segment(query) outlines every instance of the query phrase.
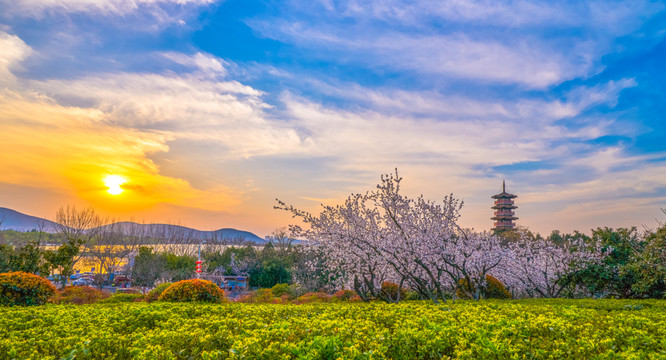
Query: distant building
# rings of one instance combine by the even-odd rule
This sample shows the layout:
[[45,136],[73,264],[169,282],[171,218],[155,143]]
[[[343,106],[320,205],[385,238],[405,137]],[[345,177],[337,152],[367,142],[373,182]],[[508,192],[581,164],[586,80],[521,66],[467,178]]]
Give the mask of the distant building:
[[240,292],[249,290],[249,276],[230,276],[209,274],[205,274],[201,277],[215,283],[221,288],[227,292]]
[[518,208],[514,204],[514,200],[512,200],[518,196],[506,192],[505,180],[503,181],[502,190],[500,194],[493,195],[492,198],[495,199],[494,206],[491,208],[494,209],[494,217],[491,218],[494,222],[493,230],[507,230],[514,229],[516,225],[513,221],[518,219],[515,215],[514,209]]

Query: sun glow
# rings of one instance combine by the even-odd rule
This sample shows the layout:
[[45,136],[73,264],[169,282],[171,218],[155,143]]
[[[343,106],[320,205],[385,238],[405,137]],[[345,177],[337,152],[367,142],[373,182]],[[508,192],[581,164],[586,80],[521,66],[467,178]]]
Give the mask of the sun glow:
[[104,178],[104,183],[108,188],[107,192],[112,195],[117,195],[121,194],[124,190],[121,186],[123,184],[127,182],[123,177],[116,175],[109,175]]

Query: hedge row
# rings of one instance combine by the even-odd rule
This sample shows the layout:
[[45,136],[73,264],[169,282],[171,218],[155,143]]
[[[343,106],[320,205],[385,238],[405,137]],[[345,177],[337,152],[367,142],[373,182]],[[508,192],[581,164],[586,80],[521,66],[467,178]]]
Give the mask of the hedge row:
[[415,359],[666,359],[666,302],[658,300],[634,301],[606,300],[488,300],[480,302],[461,301],[449,306],[434,305],[426,302],[384,303],[343,303],[288,305],[227,303],[223,304],[145,302],[112,305],[96,304],[83,307],[49,305],[31,308],[15,307],[0,308],[0,359],[58,359],[62,358],[95,359]]

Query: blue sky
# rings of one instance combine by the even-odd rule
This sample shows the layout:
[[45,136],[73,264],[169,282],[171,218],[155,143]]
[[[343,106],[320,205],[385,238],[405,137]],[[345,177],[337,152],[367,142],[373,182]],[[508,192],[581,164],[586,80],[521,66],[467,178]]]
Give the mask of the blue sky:
[[[464,200],[462,224],[481,230],[492,227],[490,198],[506,178],[509,191],[517,194],[519,224],[545,234],[554,229],[587,231],[598,226],[654,226],[666,201],[666,70],[666,3],[659,1],[398,1],[108,0],[0,0],[0,108],[1,152],[10,154],[0,164],[9,171],[0,176],[0,192],[7,207],[50,218],[60,204],[92,205],[112,217],[178,222],[204,229],[238,227],[264,235],[293,221],[272,209],[275,198],[315,212],[320,203],[337,203],[351,192],[370,190],[382,174],[398,167],[407,193],[437,200],[450,193]],[[128,178],[125,197],[105,198],[96,184],[104,174],[119,174]]]

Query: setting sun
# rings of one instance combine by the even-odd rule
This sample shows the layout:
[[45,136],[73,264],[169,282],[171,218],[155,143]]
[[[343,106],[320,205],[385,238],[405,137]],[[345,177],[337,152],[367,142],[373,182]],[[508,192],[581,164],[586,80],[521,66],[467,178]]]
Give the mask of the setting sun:
[[123,177],[116,175],[109,175],[104,178],[104,183],[108,188],[107,192],[112,195],[117,195],[121,194],[124,190],[121,186],[122,184],[126,183],[126,181]]

